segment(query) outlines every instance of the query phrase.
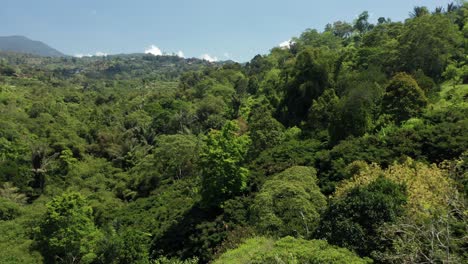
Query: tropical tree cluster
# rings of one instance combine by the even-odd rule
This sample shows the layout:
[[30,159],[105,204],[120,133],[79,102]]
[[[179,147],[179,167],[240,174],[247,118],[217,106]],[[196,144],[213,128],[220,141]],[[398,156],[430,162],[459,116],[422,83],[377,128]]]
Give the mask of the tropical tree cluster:
[[51,58],[0,52],[0,263],[146,263],[150,264],[243,263],[468,263],[468,257],[468,40],[468,3],[461,2],[432,10],[416,6],[405,21],[397,22],[382,16],[374,24],[365,11],[352,22],[338,21],[326,25],[324,30],[307,29],[286,47],[276,47],[244,64],[232,62],[212,63],[195,59],[137,54],[84,58]]

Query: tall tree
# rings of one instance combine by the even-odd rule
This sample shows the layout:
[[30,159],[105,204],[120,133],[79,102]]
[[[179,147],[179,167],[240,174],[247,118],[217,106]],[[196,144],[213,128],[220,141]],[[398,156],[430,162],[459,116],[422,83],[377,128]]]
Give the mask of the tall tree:
[[427,75],[435,80],[439,80],[450,58],[459,55],[462,42],[461,34],[457,27],[447,16],[437,15],[424,15],[426,16],[417,17],[411,20],[406,23],[402,34],[399,38],[399,51],[402,70],[408,72],[412,72],[421,69]]
[[325,196],[321,193],[317,183],[316,173],[315,169],[310,167],[294,166],[278,174],[267,180],[256,197],[252,208],[254,221],[259,231],[265,234],[277,236],[292,236],[310,238],[312,234],[318,226],[320,215],[325,208],[326,204]]
[[249,136],[243,135],[241,136],[237,134],[239,129],[238,125],[233,121],[228,121],[220,131],[212,130],[209,134],[207,139],[206,146],[200,158],[200,164],[202,176],[202,182],[201,191],[203,205],[209,207],[216,207],[226,200],[239,194],[247,187],[247,177],[249,172],[247,168],[242,167],[250,142]]
[[36,241],[41,252],[48,263],[91,263],[96,257],[96,245],[101,236],[100,231],[95,227],[92,216],[93,211],[81,194],[74,192],[69,193],[65,193],[55,198],[47,204],[47,210],[44,218],[37,229]]
[[271,111],[264,105],[258,105],[253,108],[249,117],[249,135],[252,141],[252,144],[250,149],[250,153],[255,156],[264,150],[268,148],[273,147],[279,144],[284,138],[284,133],[285,129],[283,125],[273,117]]
[[362,34],[367,32],[373,28],[373,25],[368,21],[369,17],[369,15],[368,11],[365,11],[361,13],[355,21],[354,25],[354,29],[358,31],[358,32]]
[[420,17],[431,14],[430,13],[426,6],[417,6],[415,7],[414,7],[412,12],[410,13],[410,17],[414,18],[419,17]]
[[319,63],[317,59],[318,53],[310,49],[306,49],[297,55],[294,67],[291,72],[290,80],[287,84],[285,96],[280,106],[282,113],[283,122],[291,125],[296,124],[305,119],[313,100],[320,96],[328,85],[328,73],[325,66]]
[[328,128],[331,141],[335,143],[350,136],[358,137],[363,135],[370,130],[372,124],[374,111],[381,97],[380,94],[380,90],[377,85],[370,83],[366,83],[362,82],[357,88],[351,89],[347,95],[341,99],[340,103],[336,106],[335,111]]
[[309,110],[308,115],[308,120],[307,127],[316,130],[326,130],[332,119],[339,102],[339,99],[335,93],[334,89],[326,89],[322,95],[315,100],[314,99],[312,105]]
[[386,113],[392,115],[397,122],[401,122],[419,114],[427,103],[427,99],[424,93],[415,80],[409,75],[405,73],[399,73],[393,77],[386,89],[382,102],[382,110]]
[[362,256],[368,256],[375,251],[381,251],[385,249],[386,245],[380,240],[378,230],[383,223],[396,221],[397,217],[403,214],[404,210],[403,206],[406,202],[406,192],[405,187],[382,177],[380,177],[366,187],[358,186],[349,191],[346,196],[333,199],[330,204],[328,209],[324,215],[322,222],[318,231],[319,235],[327,239],[330,243],[354,250]]

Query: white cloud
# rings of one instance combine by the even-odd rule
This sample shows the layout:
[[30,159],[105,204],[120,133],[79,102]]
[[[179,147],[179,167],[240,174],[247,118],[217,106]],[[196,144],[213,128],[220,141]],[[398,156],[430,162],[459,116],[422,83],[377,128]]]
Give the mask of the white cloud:
[[75,54],[74,57],[82,58],[84,57],[101,56],[105,56],[109,55],[107,53],[98,51],[94,54],[86,53],[87,54],[81,53]]
[[89,57],[93,55],[89,54],[85,54],[77,53],[79,54],[75,54],[74,57],[82,58],[83,57]]
[[147,49],[145,51],[146,54],[151,54],[157,56],[158,56],[162,55],[162,51],[156,46],[154,45],[152,45]]
[[278,46],[281,48],[285,49],[289,49],[292,43],[292,40],[291,39],[286,41],[281,42]]
[[87,54],[81,53],[79,53],[74,56],[80,58],[87,57],[92,57],[93,55],[94,54],[86,53]]
[[177,56],[181,58],[184,58],[185,57],[183,52],[180,50],[177,52]]
[[216,57],[212,57],[211,55],[207,54],[203,54],[200,58],[207,61],[212,62],[218,61],[218,58]]
[[108,54],[107,53],[98,51],[98,52],[95,53],[95,56],[107,56]]

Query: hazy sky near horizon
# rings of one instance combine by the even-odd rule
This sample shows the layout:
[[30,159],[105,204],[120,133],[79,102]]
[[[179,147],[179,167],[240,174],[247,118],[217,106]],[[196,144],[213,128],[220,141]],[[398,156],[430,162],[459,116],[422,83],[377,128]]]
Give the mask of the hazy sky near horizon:
[[309,28],[313,28],[322,31],[326,24],[338,20],[352,21],[363,11],[369,11],[371,22],[375,22],[379,17],[388,17],[395,21],[401,21],[407,18],[414,6],[427,6],[431,11],[437,6],[445,7],[451,0],[355,0],[351,1],[335,0],[290,0],[286,1],[268,0],[230,0],[107,0],[0,0],[0,36],[23,35],[32,39],[42,41],[68,55],[87,54],[108,54],[129,53],[150,51],[154,53],[178,53],[187,57],[202,57],[222,60],[231,59],[242,62],[250,60],[255,54],[266,54],[272,48]]

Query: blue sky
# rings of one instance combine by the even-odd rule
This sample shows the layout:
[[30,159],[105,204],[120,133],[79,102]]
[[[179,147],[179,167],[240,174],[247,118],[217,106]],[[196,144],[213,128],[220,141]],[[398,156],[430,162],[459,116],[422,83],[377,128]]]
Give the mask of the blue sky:
[[216,58],[220,60],[231,59],[238,61],[247,61],[257,54],[265,54],[273,47],[299,34],[308,27],[322,30],[327,23],[339,20],[352,21],[364,10],[370,11],[372,22],[382,16],[389,17],[394,21],[400,21],[405,19],[414,6],[425,5],[432,11],[436,6],[445,6],[451,0],[323,0],[319,1],[311,0],[190,0],[30,0],[0,0],[0,35],[23,35],[35,40],[40,40],[69,55],[102,53],[109,54],[143,52],[150,49],[155,53],[159,51],[170,53],[182,52],[185,57],[197,57]]

